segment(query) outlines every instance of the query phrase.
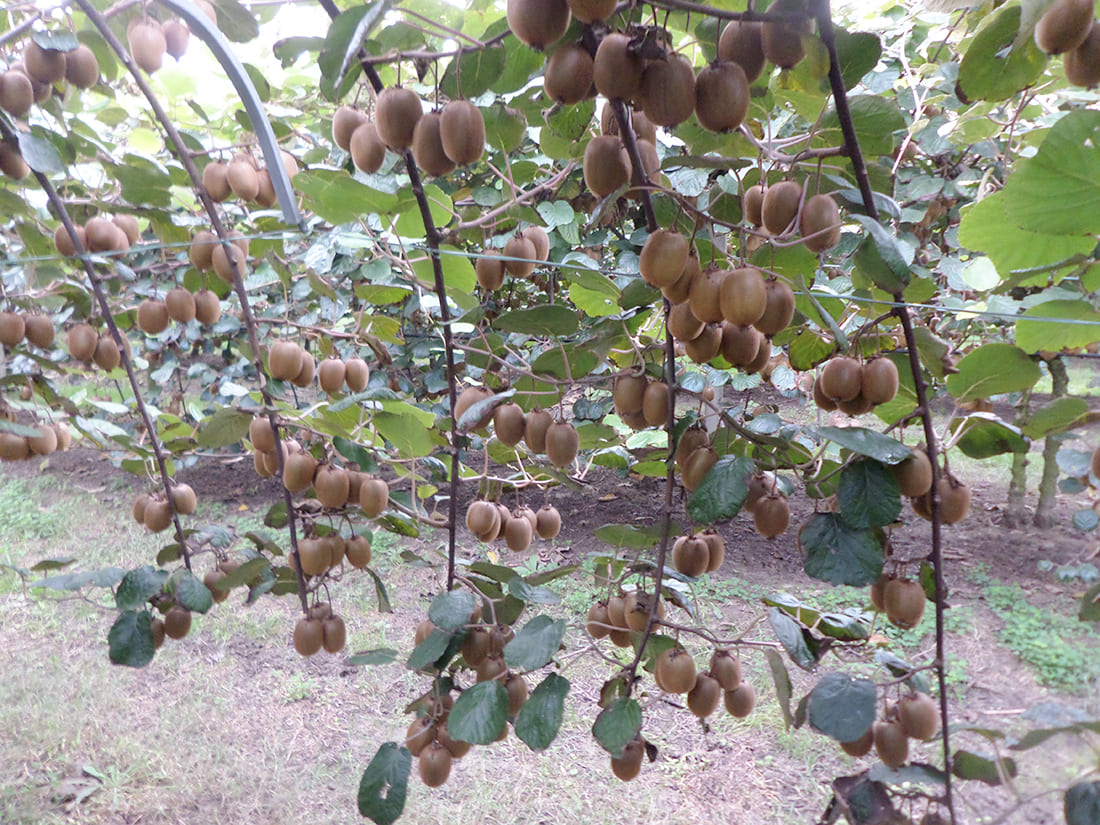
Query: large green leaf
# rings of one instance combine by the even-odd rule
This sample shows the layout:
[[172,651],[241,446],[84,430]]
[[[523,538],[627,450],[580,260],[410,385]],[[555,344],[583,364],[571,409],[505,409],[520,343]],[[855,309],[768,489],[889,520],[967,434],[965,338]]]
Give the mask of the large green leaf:
[[534,671],[546,665],[558,651],[566,628],[564,620],[554,620],[544,615],[539,615],[527,622],[524,626],[504,648],[504,660],[511,668],[527,671]]
[[960,99],[998,101],[1011,97],[1038,79],[1046,64],[1046,57],[1029,37],[1016,44],[1016,36],[1020,26],[1021,11],[1019,6],[1011,6],[989,16],[983,23],[982,29],[970,44],[959,67],[957,87]]
[[882,47],[877,35],[866,32],[851,33],[838,27],[835,32],[835,43],[845,89],[850,90],[870,71],[876,66],[881,55]]
[[397,196],[392,194],[373,189],[355,180],[342,171],[317,169],[298,173],[294,180],[294,188],[303,195],[303,206],[324,220],[337,225],[352,222],[360,217],[375,213],[386,213],[396,208],[398,204]]
[[1056,352],[1064,348],[1082,347],[1100,341],[1100,314],[1088,302],[1081,300],[1055,300],[1042,303],[1027,310],[1016,323],[1016,344],[1026,352],[1052,351]]
[[804,569],[811,577],[834,584],[861,586],[872,584],[881,574],[884,558],[884,538],[880,528],[860,529],[848,525],[838,513],[819,513],[814,515],[804,524],[799,533],[799,543],[804,555]]
[[696,522],[702,524],[710,524],[720,520],[734,517],[740,510],[748,495],[748,481],[755,465],[751,459],[737,456],[723,456],[711,469],[693,492],[688,501],[687,508],[689,516]]
[[870,458],[850,463],[841,473],[837,495],[844,521],[856,528],[883,527],[895,521],[901,510],[900,490],[893,474],[882,464]]
[[168,578],[168,573],[151,565],[144,565],[125,573],[116,591],[116,604],[119,609],[125,611],[137,609],[146,603],[150,597],[161,591]]
[[208,449],[215,449],[239,442],[247,435],[252,418],[251,414],[239,411],[229,407],[224,407],[217,410],[201,422],[196,437],[196,443],[201,447]]
[[769,610],[768,619],[779,641],[792,660],[801,668],[808,671],[813,670],[817,663],[816,651],[819,647],[810,633],[780,608],[774,607]]
[[400,747],[394,742],[387,742],[381,745],[362,775],[357,794],[358,809],[361,815],[370,819],[377,825],[392,825],[402,814],[406,800],[408,779],[411,769],[412,755],[406,748]]
[[631,698],[621,697],[602,710],[592,726],[592,733],[601,746],[613,757],[621,757],[624,746],[635,739],[641,728],[642,722],[642,711],[637,701]]
[[818,433],[823,437],[855,453],[869,457],[886,464],[897,464],[909,457],[912,453],[910,448],[893,438],[873,430],[857,427],[840,428],[829,426],[818,427]]
[[507,720],[508,702],[508,693],[499,680],[489,680],[475,685],[463,691],[456,701],[448,717],[448,730],[453,739],[474,744],[488,745],[497,740]]
[[541,751],[548,747],[557,735],[563,720],[565,698],[570,688],[569,681],[556,673],[550,673],[532,692],[516,717],[514,725],[516,735],[534,751]]
[[206,614],[213,605],[213,599],[211,591],[189,570],[182,570],[172,575],[172,591],[178,603],[189,611]]
[[972,458],[982,459],[1006,453],[1027,453],[1031,443],[1022,433],[1020,429],[1003,421],[993,413],[975,412],[963,418],[955,419],[949,424],[952,432],[962,431],[955,445],[966,455]]
[[1005,343],[993,342],[982,345],[962,358],[956,366],[957,372],[947,377],[947,388],[958,402],[965,402],[1000,394],[1025,390],[1034,385],[1042,375],[1037,362],[1018,347]]
[[477,606],[477,597],[469,589],[457,589],[442,593],[435,597],[429,607],[428,614],[429,620],[439,628],[445,631],[455,631],[470,623],[472,614]]
[[1082,398],[1062,397],[1054,400],[1050,403],[1036,410],[1032,411],[1022,429],[1024,435],[1032,439],[1038,439],[1055,434],[1060,434],[1083,424],[1088,420],[1089,404]]
[[834,672],[825,675],[811,691],[808,706],[808,720],[812,728],[840,742],[853,742],[859,739],[870,729],[876,714],[876,688],[872,681],[865,679],[854,679],[846,674]]
[[139,611],[125,610],[118,615],[108,634],[109,659],[114,664],[137,668],[145,666],[152,660],[155,654],[155,647],[151,627],[151,614],[145,610]]
[[1067,790],[1064,797],[1064,813],[1067,825],[1094,825],[1100,821],[1100,780],[1078,782]]
[[389,0],[378,0],[372,3],[356,6],[338,15],[331,23],[318,58],[318,65],[321,71],[321,91],[328,100],[339,100],[349,91],[360,71],[357,55],[365,39],[389,7]]
[[564,336],[573,334],[580,328],[576,312],[560,304],[533,306],[526,309],[513,310],[502,314],[494,322],[494,327],[499,330],[538,336]]

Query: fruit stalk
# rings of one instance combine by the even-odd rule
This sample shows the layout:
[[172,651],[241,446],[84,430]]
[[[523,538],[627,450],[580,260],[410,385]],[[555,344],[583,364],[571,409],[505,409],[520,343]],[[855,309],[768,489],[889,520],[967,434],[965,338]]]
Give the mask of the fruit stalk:
[[[942,748],[944,760],[944,787],[943,802],[952,823],[957,822],[953,798],[952,773],[945,667],[945,633],[944,608],[946,592],[941,541],[941,521],[938,488],[938,445],[911,318],[900,289],[892,295],[897,304],[894,310],[902,326],[917,399],[917,410],[922,422],[927,452],[932,468],[932,485],[930,493],[931,548],[930,559],[934,572],[936,637],[936,659],[940,706]],[[844,145],[858,183],[865,210],[870,218],[879,219],[867,172],[859,147],[843,81],[836,47],[829,0],[818,0],[816,11],[819,33],[830,59],[829,79],[844,140]]]

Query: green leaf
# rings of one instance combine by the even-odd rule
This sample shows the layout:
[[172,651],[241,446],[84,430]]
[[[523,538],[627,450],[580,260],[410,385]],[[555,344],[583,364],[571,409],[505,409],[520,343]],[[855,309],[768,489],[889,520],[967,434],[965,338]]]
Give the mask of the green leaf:
[[1100,341],[1100,314],[1088,302],[1081,300],[1056,300],[1045,302],[1026,310],[1016,324],[1015,336],[1017,345],[1026,352],[1055,351],[1085,346]]
[[531,306],[527,309],[514,310],[501,314],[494,322],[494,327],[502,331],[523,333],[527,335],[560,337],[576,333],[580,327],[576,312],[560,304]]
[[146,611],[135,611],[127,610],[120,613],[113,624],[108,634],[109,658],[113,664],[137,668],[143,667],[151,661],[156,653],[151,627],[151,614]]
[[65,167],[57,150],[52,143],[41,134],[32,131],[30,132],[18,132],[19,151],[30,168],[35,171],[45,175],[62,173]]
[[602,711],[597,717],[592,727],[592,733],[600,745],[614,758],[621,757],[624,746],[636,738],[641,729],[642,721],[642,711],[637,701],[631,698],[620,697]]
[[876,220],[866,216],[850,215],[864,227],[866,235],[856,252],[855,261],[858,270],[880,288],[893,294],[898,294],[908,285],[910,278],[910,268],[913,258],[913,251],[901,247],[895,236]]
[[324,220],[336,225],[352,222],[362,215],[373,213],[388,213],[398,206],[397,196],[373,189],[355,180],[342,170],[315,169],[301,172],[294,178],[294,189],[303,195],[303,207]]
[[[422,186],[428,206],[429,215],[436,227],[444,226],[452,220],[453,203],[450,197],[436,184],[428,183]],[[416,238],[424,238],[426,231],[423,215],[417,205],[407,209],[403,210],[395,222],[393,228],[396,233],[405,237]]]
[[813,670],[817,663],[817,658],[810,645],[812,638],[808,632],[782,610],[776,606],[769,610],[768,618],[777,638],[794,663],[803,669],[808,671]]
[[432,437],[432,431],[413,416],[379,411],[373,417],[372,422],[380,435],[395,447],[402,458],[424,457],[431,454],[435,448],[435,442]]
[[638,527],[622,524],[607,524],[598,528],[593,532],[595,537],[612,546],[619,548],[637,550],[652,547],[661,537],[661,532],[654,528]]
[[457,60],[450,61],[440,81],[440,91],[449,98],[471,98],[479,96],[492,88],[503,72],[507,53],[505,47],[499,44],[491,47],[463,53]]
[[965,750],[957,750],[952,756],[952,774],[960,779],[980,781],[987,785],[996,786],[1002,784],[1004,780],[1002,774],[1009,778],[1014,778],[1017,774],[1017,767],[1014,760],[1007,757],[991,758]]
[[1034,385],[1041,376],[1041,370],[1035,360],[1018,347],[1007,343],[991,342],[978,347],[962,358],[956,365],[957,373],[947,376],[947,388],[958,402],[964,402],[1000,394],[1025,390]]
[[1089,410],[1088,403],[1082,398],[1059,397],[1041,408],[1032,411],[1022,429],[1024,435],[1034,440],[1066,432],[1087,422]]
[[838,27],[835,32],[835,43],[845,89],[850,90],[870,71],[876,66],[881,55],[882,47],[877,35],[865,32],[851,33]]
[[893,523],[898,517],[901,511],[900,489],[894,475],[880,462],[868,459],[851,462],[841,473],[837,495],[844,521],[856,528],[881,527]]
[[789,730],[794,724],[794,720],[790,706],[793,690],[792,684],[789,673],[780,655],[772,648],[765,651],[776,692],[776,697],[784,718],[785,728]]
[[1022,433],[1020,429],[1004,422],[993,413],[974,412],[963,418],[954,419],[949,426],[952,432],[963,430],[955,445],[966,455],[972,458],[982,459],[1006,453],[1027,453],[1031,443]]
[[508,707],[508,693],[499,680],[490,680],[475,685],[463,691],[456,701],[448,717],[448,731],[453,739],[474,744],[487,745],[493,743],[499,736],[506,723]]
[[411,670],[418,671],[427,669],[439,662],[446,652],[454,636],[453,633],[436,628],[418,645],[414,649],[407,661],[407,665]]
[[527,622],[524,626],[504,648],[504,660],[511,668],[527,671],[534,671],[546,665],[558,651],[566,628],[564,620],[555,621],[544,615],[539,615]]
[[389,5],[389,0],[378,0],[376,2],[354,7],[338,15],[331,23],[318,58],[318,65],[321,71],[321,90],[327,99],[335,101],[343,97],[349,90],[360,70],[356,56],[369,33],[383,16]]
[[402,814],[406,800],[408,779],[411,769],[412,757],[409,751],[393,742],[385,742],[378,750],[361,777],[357,795],[358,809],[361,815],[368,818],[378,825],[392,825]]
[[754,463],[750,458],[733,456],[723,456],[704,477],[688,500],[687,509],[689,516],[696,522],[702,524],[710,524],[720,520],[734,517],[740,510],[748,494],[748,480],[754,469]]
[[1080,782],[1067,789],[1064,798],[1064,813],[1067,825],[1096,825],[1100,820],[1100,780],[1088,782]]
[[808,721],[813,729],[843,743],[858,741],[870,728],[876,716],[876,690],[873,682],[865,679],[854,679],[846,674],[835,672],[825,675],[811,691],[808,707]]
[[257,21],[251,12],[246,9],[236,0],[212,0],[217,15],[219,28],[229,40],[239,43],[245,43],[257,37],[259,33]]
[[135,610],[145,604],[151,596],[161,591],[170,574],[151,565],[144,565],[126,573],[119,584],[116,593],[116,604],[119,609],[125,611]]
[[470,623],[472,614],[477,606],[477,597],[470,591],[466,589],[460,589],[443,592],[434,598],[428,610],[428,619],[443,631],[456,631]]
[[66,591],[75,591],[89,586],[102,587],[112,587],[119,583],[127,572],[115,566],[98,570],[70,573],[47,577],[33,582],[30,586],[34,589],[41,588]]
[[799,531],[799,544],[804,556],[804,569],[811,577],[834,584],[845,584],[853,586],[871,585],[881,574],[884,560],[883,537],[881,529],[858,529],[848,525],[838,513],[819,513],[812,516]]
[[[859,146],[865,156],[888,155],[897,143],[896,134],[905,129],[906,123],[896,103],[882,96],[873,94],[849,95],[849,107]],[[822,118],[817,137],[814,142],[815,146],[839,146],[843,141],[839,118],[832,104]]]
[[563,720],[565,698],[570,688],[569,681],[556,673],[550,673],[532,692],[517,715],[514,725],[516,736],[533,751],[537,752],[546,749],[558,734]]
[[183,570],[172,576],[175,580],[174,595],[179,605],[190,611],[205,614],[210,610],[214,602],[210,591],[191,571]]
[[394,612],[389,599],[384,582],[378,574],[370,568],[365,568],[373,580],[375,585],[379,613],[390,613]]
[[1048,60],[1029,36],[1013,47],[1020,26],[1021,10],[1019,6],[1005,8],[986,19],[981,30],[970,44],[959,67],[957,86],[960,98],[966,102],[977,100],[999,101],[1010,97],[1038,80]]
[[279,500],[268,509],[264,516],[263,522],[265,526],[275,529],[281,529],[287,525],[289,521],[287,507],[285,500]]
[[854,453],[872,458],[880,462],[891,465],[897,464],[909,457],[912,453],[910,448],[891,437],[870,429],[855,427],[841,428],[829,426],[816,428],[820,436],[849,450]]
[[345,663],[351,666],[363,666],[382,665],[394,663],[397,659],[397,651],[390,648],[378,648],[349,656]]
[[533,585],[517,574],[507,581],[507,592],[514,597],[530,604],[545,604],[550,605],[560,603],[561,599],[555,592],[547,588]]
[[196,437],[196,442],[200,447],[208,449],[215,449],[239,442],[247,436],[252,417],[249,413],[242,412],[229,407],[224,407],[217,410],[201,422]]

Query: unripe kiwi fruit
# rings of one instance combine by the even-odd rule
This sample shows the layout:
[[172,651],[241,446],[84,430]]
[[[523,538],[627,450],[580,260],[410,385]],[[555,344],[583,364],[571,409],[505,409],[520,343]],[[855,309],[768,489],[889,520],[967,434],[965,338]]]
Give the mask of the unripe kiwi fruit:
[[296,623],[293,634],[293,643],[296,650],[302,656],[309,657],[320,651],[323,645],[323,627],[320,619],[303,617]]
[[717,648],[712,654],[709,665],[709,672],[716,680],[724,691],[734,691],[741,683],[742,678],[740,661],[727,650]]
[[562,520],[559,511],[551,505],[545,505],[537,511],[535,529],[538,536],[543,539],[549,540],[555,538],[560,532],[562,525]]
[[178,514],[185,515],[190,515],[194,513],[197,507],[197,497],[192,487],[185,483],[175,483],[171,489],[172,500],[174,509]]
[[518,39],[537,50],[542,50],[558,40],[566,33],[570,19],[570,9],[565,0],[507,0],[506,15],[509,27]]
[[1067,80],[1076,86],[1089,88],[1100,84],[1100,22],[1094,21],[1081,45],[1065,54],[1063,66]]
[[663,288],[671,285],[679,279],[687,263],[690,245],[689,239],[675,230],[659,229],[651,234],[643,247],[639,261],[639,268],[644,280],[652,286]]
[[767,303],[767,293],[765,281],[759,270],[753,267],[740,267],[728,272],[723,279],[719,291],[719,301],[721,314],[727,322],[741,326],[752,325],[762,317]]
[[531,452],[537,454],[543,454],[547,452],[547,437],[549,429],[554,423],[553,418],[549,412],[540,409],[536,409],[527,414],[525,421],[524,441]]
[[383,479],[375,478],[368,478],[361,481],[359,502],[361,508],[366,515],[371,518],[377,517],[388,507],[389,497],[389,490],[388,485]]
[[645,389],[648,383],[644,373],[623,373],[616,377],[613,388],[613,401],[616,412],[621,415],[625,413],[642,413]]
[[333,115],[331,131],[333,142],[341,149],[350,152],[351,140],[353,134],[357,128],[368,121],[367,115],[353,106],[344,105],[339,107]]
[[321,362],[318,369],[318,381],[321,388],[324,392],[330,395],[340,392],[344,385],[346,374],[346,365],[339,357],[330,357]]
[[54,84],[65,76],[66,61],[65,53],[55,49],[45,49],[33,40],[28,40],[23,55],[23,61],[27,74],[32,78],[42,83]]
[[401,87],[388,87],[381,92],[377,98],[375,116],[375,125],[379,136],[386,145],[396,150],[407,148],[411,145],[415,126],[423,114],[420,97],[412,90]]
[[758,501],[753,511],[754,527],[759,534],[767,538],[774,538],[784,533],[789,525],[790,515],[789,506],[785,497],[776,492],[765,496]]
[[220,202],[225,201],[232,192],[228,179],[228,165],[220,161],[212,161],[205,166],[202,173],[202,184],[213,201]]
[[177,605],[170,608],[163,618],[165,636],[178,640],[187,636],[191,627],[191,612],[182,607]]
[[253,201],[259,193],[259,181],[256,168],[250,158],[236,157],[227,166],[227,181],[232,192],[243,201]]
[[723,696],[723,691],[717,680],[705,673],[697,674],[696,683],[687,695],[687,706],[692,713],[699,718],[705,718],[711,715],[716,709]]
[[795,297],[791,288],[785,281],[777,280],[768,280],[765,285],[765,307],[763,315],[753,325],[762,333],[769,336],[777,334],[789,325],[795,312]]
[[166,304],[160,300],[152,299],[144,299],[137,309],[137,322],[139,327],[148,334],[156,335],[167,328],[170,318]]
[[189,290],[182,287],[175,287],[166,293],[164,303],[169,317],[180,323],[186,323],[195,318],[197,309],[194,297]]
[[882,762],[889,767],[896,768],[904,764],[908,759],[908,740],[900,724],[894,721],[882,721],[874,723],[872,728],[874,746],[877,754]]
[[86,324],[78,324],[69,330],[66,337],[67,348],[74,359],[87,362],[93,359],[98,341],[98,335],[94,329]]
[[574,425],[569,422],[557,422],[550,425],[547,429],[545,439],[545,451],[551,463],[560,468],[568,467],[576,458],[579,447],[579,435]]
[[896,366],[891,359],[884,357],[879,357],[863,364],[861,370],[861,389],[860,394],[868,403],[875,405],[886,403],[893,399],[898,391],[899,383],[899,374]]
[[166,43],[166,52],[178,61],[186,51],[190,37],[190,30],[186,23],[175,20],[171,20],[164,23],[162,28]]
[[605,135],[591,138],[585,149],[583,160],[583,172],[586,185],[597,197],[604,198],[630,182],[631,178],[631,163],[624,145],[618,137]]
[[763,225],[768,232],[774,235],[783,235],[795,221],[798,215],[799,206],[802,195],[802,187],[795,181],[781,181],[767,188],[764,193],[761,208],[761,217]]
[[345,373],[345,381],[348,388],[351,392],[356,393],[361,392],[365,390],[369,381],[370,372],[367,363],[361,358],[355,357],[344,361]]
[[1055,0],[1037,22],[1034,31],[1034,42],[1044,52],[1051,55],[1061,54],[1077,48],[1086,40],[1094,19],[1093,14],[1094,5],[1092,0]]
[[751,713],[755,705],[755,690],[749,682],[742,681],[735,689],[724,691],[723,697],[725,706],[728,713],[737,718],[745,718]]
[[547,61],[544,74],[544,89],[548,97],[559,103],[567,105],[578,103],[588,97],[593,85],[594,62],[592,57],[586,49],[576,44],[569,44],[556,49]]
[[364,120],[354,131],[350,137],[348,150],[351,155],[353,163],[358,170],[370,174],[378,172],[381,168],[385,159],[386,146],[379,134],[374,123]]
[[673,564],[676,570],[687,577],[697,577],[706,572],[708,566],[710,553],[707,543],[701,538],[693,534],[681,536],[675,541],[673,548]]
[[568,7],[574,16],[583,23],[590,24],[607,20],[614,11],[617,5],[616,0],[567,0]]
[[925,608],[926,596],[920,582],[895,579],[888,582],[885,587],[883,597],[883,606],[888,619],[898,627],[907,628],[915,627],[919,623]]
[[819,253],[831,248],[839,241],[841,230],[840,212],[837,203],[829,194],[817,194],[806,199],[800,217],[799,230],[803,238],[803,244],[812,252]]
[[280,340],[271,345],[268,356],[269,371],[272,377],[281,380],[293,380],[298,374],[301,368],[301,349],[297,343],[287,340]]
[[347,502],[349,488],[350,484],[347,472],[343,469],[330,465],[324,465],[317,470],[313,483],[317,498],[324,506],[331,508],[342,508]]
[[659,687],[666,692],[683,694],[687,693],[694,687],[697,675],[693,657],[682,649],[673,647],[657,656],[654,674]]
[[761,73],[766,61],[763,49],[760,22],[754,21],[747,22],[734,20],[729,22],[723,29],[719,39],[717,54],[720,60],[734,62],[742,68],[749,83],[753,82]]
[[617,757],[611,757],[611,767],[615,776],[623,781],[631,781],[639,775],[645,755],[645,746],[641,740],[636,739],[627,743],[623,748],[621,755]]
[[718,132],[727,132],[738,128],[747,115],[750,98],[748,81],[742,68],[732,61],[720,61],[704,68],[696,79],[695,94],[695,111],[700,123],[704,128]]
[[684,487],[690,491],[695,490],[718,460],[717,453],[708,446],[696,448],[685,460],[681,470],[681,481]]
[[642,58],[628,49],[632,39],[627,35],[615,31],[606,35],[601,42],[594,57],[593,80],[598,92],[609,99],[620,98],[630,102],[638,95],[644,66]]
[[0,75],[0,107],[14,117],[21,118],[29,112],[34,102],[34,90],[31,80],[21,72],[13,71],[7,71]]
[[284,466],[283,479],[285,487],[292,492],[301,492],[309,488],[312,483],[317,466],[316,460],[306,451],[289,454],[284,458]]
[[447,174],[455,169],[456,163],[446,154],[441,137],[441,115],[435,111],[423,115],[417,122],[413,132],[411,148],[417,165],[427,175],[439,177]]
[[28,342],[42,349],[51,349],[54,341],[55,331],[51,319],[45,315],[28,315],[23,316],[25,337]]
[[722,329],[718,324],[708,324],[696,338],[684,343],[685,352],[692,361],[699,364],[708,362],[719,354],[722,342]]
[[529,239],[521,234],[516,234],[509,238],[503,249],[503,257],[508,260],[503,261],[504,269],[514,277],[525,278],[535,269],[537,252],[534,243]]
[[497,406],[493,413],[493,422],[496,435],[501,442],[509,446],[516,446],[523,438],[524,434],[526,417],[524,411],[518,404],[508,403]]
[[836,402],[847,401],[854,399],[860,394],[862,386],[862,374],[859,362],[852,358],[844,356],[840,356],[832,359],[825,364],[820,374],[820,384],[822,393],[828,398]]
[[921,692],[916,692],[902,698],[898,704],[898,720],[907,737],[920,740],[927,740],[933,737],[939,730],[939,709],[936,703],[928,694]]
[[[791,68],[801,61],[805,54],[801,40],[801,35],[809,32],[809,19],[803,19],[796,22],[786,20],[762,23],[761,32],[761,45],[766,58],[781,68]],[[800,14],[805,12],[802,0],[776,0],[768,8],[768,12],[774,14]]]
[[480,109],[468,100],[457,99],[449,102],[443,107],[441,114],[441,134],[442,144],[447,156],[460,167],[477,162],[482,157],[485,145],[485,128],[484,119]]
[[695,105],[695,73],[689,61],[677,53],[666,54],[665,59],[650,60],[642,72],[638,94],[639,104],[649,120],[656,125],[672,128],[685,121],[693,112]]
[[106,333],[99,336],[94,353],[92,357],[94,362],[103,369],[109,371],[118,367],[121,363],[121,352],[117,343],[111,335]]

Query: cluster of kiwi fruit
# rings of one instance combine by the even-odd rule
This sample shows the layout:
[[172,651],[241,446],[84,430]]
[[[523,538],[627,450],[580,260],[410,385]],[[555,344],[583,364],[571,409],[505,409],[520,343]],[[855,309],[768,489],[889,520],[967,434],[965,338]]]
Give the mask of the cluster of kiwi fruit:
[[9,349],[14,348],[24,341],[44,350],[51,349],[54,341],[55,331],[51,319],[46,315],[27,313],[19,313],[12,311],[2,311],[0,315],[0,344]]
[[189,261],[201,272],[213,270],[218,277],[227,283],[233,284],[235,271],[243,279],[249,252],[249,241],[241,233],[234,231],[227,234],[228,244],[223,244],[214,233],[207,230],[200,230],[193,237],[189,247]]
[[320,363],[317,370],[318,383],[323,392],[331,396],[341,394],[346,386],[348,392],[356,393],[364,391],[369,381],[370,373],[369,366],[363,358],[355,357],[345,360],[335,353]]
[[470,743],[452,739],[447,726],[447,721],[454,699],[448,694],[432,697],[424,704],[423,713],[410,724],[403,744],[418,761],[418,774],[427,787],[440,787],[448,780],[454,761],[466,755],[473,748]]
[[765,472],[755,472],[750,476],[748,484],[748,494],[742,508],[753,514],[754,527],[759,534],[767,538],[774,538],[785,532],[789,525],[790,519],[789,504],[786,497],[778,487],[775,475]]
[[1094,18],[1094,5],[1092,0],[1056,0],[1037,22],[1034,32],[1034,40],[1040,49],[1050,55],[1064,55],[1064,68],[1067,80],[1074,85],[1087,88],[1100,84],[1100,22]]
[[668,415],[668,386],[664,381],[648,378],[643,370],[623,372],[616,377],[612,390],[612,399],[615,412],[623,422],[633,429],[640,430],[651,426],[660,427],[667,423]]
[[725,540],[718,532],[709,529],[698,533],[693,532],[679,536],[674,540],[672,558],[674,568],[682,574],[693,578],[720,569],[725,557]]
[[[213,201],[221,203],[234,196],[244,203],[253,203],[262,208],[273,208],[278,202],[271,175],[268,169],[260,167],[252,153],[238,152],[228,163],[218,160],[209,161],[202,171],[202,185]],[[299,170],[297,160],[289,153],[282,149],[281,156],[283,165],[289,178],[293,179]]]
[[297,386],[303,388],[310,386],[316,374],[316,363],[314,357],[293,340],[278,340],[269,347],[268,356],[269,373],[272,378],[288,381]]
[[873,747],[879,759],[888,767],[897,768],[905,764],[909,756],[909,740],[928,741],[939,731],[939,712],[935,701],[926,693],[914,691],[902,697],[897,703],[887,707],[884,719],[874,722],[864,735],[854,741],[841,744],[841,748],[849,755],[859,757],[868,754]]
[[197,509],[197,497],[192,487],[184,483],[174,483],[171,488],[171,503],[163,491],[152,493],[142,493],[134,501],[132,512],[134,520],[154,532],[161,532],[171,526],[173,510],[177,515],[192,515]]
[[527,506],[521,506],[511,511],[502,503],[479,499],[469,503],[466,514],[466,524],[469,530],[483,542],[491,542],[503,539],[507,547],[516,552],[527,551],[535,536],[548,540],[555,538],[560,532],[562,524],[561,516],[556,508],[548,504],[536,511]]
[[893,361],[886,357],[878,357],[861,364],[859,360],[846,356],[836,356],[825,363],[813,385],[813,396],[815,404],[824,411],[839,410],[849,415],[859,415],[871,411],[874,407],[892,400],[898,391],[899,383],[899,373]]
[[369,538],[360,534],[354,534],[346,539],[338,532],[333,531],[323,535],[311,534],[300,539],[298,543],[298,561],[291,560],[292,568],[299,565],[304,576],[322,576],[328,571],[340,566],[345,559],[353,567],[360,570],[370,564],[371,556],[371,544]]
[[655,618],[659,621],[665,617],[665,604],[659,597],[639,589],[626,591],[620,591],[609,599],[599,601],[591,606],[587,615],[586,630],[594,639],[609,638],[613,644],[619,647],[629,647],[632,643],[631,632],[645,632],[651,605],[656,598]]
[[420,96],[410,89],[397,86],[384,89],[375,100],[373,121],[362,111],[352,106],[341,106],[334,115],[332,125],[333,142],[350,155],[356,168],[370,175],[380,170],[384,162],[387,147],[398,152],[410,149],[418,167],[430,176],[444,176],[459,167],[477,162],[483,156],[485,143],[485,125],[480,109],[466,99],[452,99],[438,111],[424,112]]
[[[909,498],[915,513],[927,520],[931,520],[932,465],[923,444],[913,448],[910,456],[891,467],[891,471],[898,484],[901,494]],[[940,475],[937,482],[937,489],[939,500],[939,515],[943,523],[953,524],[963,520],[969,512],[971,497],[969,488],[960,480],[945,470]]]
[[711,657],[708,671],[698,673],[693,657],[679,644],[668,649],[656,657],[654,672],[655,681],[661,690],[670,693],[686,694],[688,709],[701,720],[716,711],[720,698],[730,714],[738,718],[745,718],[751,713],[755,705],[755,691],[751,684],[743,680],[740,660],[725,649],[715,649]]
[[0,107],[14,118],[21,118],[27,115],[34,103],[42,103],[52,96],[55,85],[63,81],[77,88],[86,89],[92,87],[99,80],[99,65],[94,53],[88,46],[81,44],[68,51],[44,47],[31,38],[26,44],[22,60],[0,75]]
[[73,437],[67,425],[62,422],[34,425],[38,435],[26,436],[0,429],[0,461],[18,461],[51,454],[56,451],[63,451],[69,449]]
[[204,324],[211,324],[217,321],[221,313],[220,301],[215,293],[207,289],[194,294],[184,287],[176,286],[166,292],[163,299],[155,298],[146,298],[139,304],[136,315],[138,327],[147,334],[154,335],[164,331],[171,320],[183,324],[196,320]]
[[[143,15],[130,21],[127,28],[128,47],[135,64],[150,75],[162,67],[165,53],[179,60],[187,50],[191,32],[186,22],[174,19],[162,22],[152,17]],[[195,5],[217,26],[216,13],[212,5],[206,0],[195,0]]]
[[[88,220],[85,225],[74,225],[74,230],[81,247],[85,252],[104,254],[120,254],[129,251],[132,245],[141,240],[141,231],[137,218],[129,214],[119,214],[109,218],[102,215],[96,216]],[[76,255],[76,244],[64,225],[59,225],[54,234],[54,243],[58,253],[66,257]]]
[[[579,450],[579,435],[574,425],[568,421],[556,421],[548,411],[537,409],[525,413],[519,405],[512,403],[503,403],[494,407],[467,429],[476,432],[485,432],[492,422],[497,439],[508,446],[515,447],[522,441],[533,455],[546,455],[553,465],[560,468],[568,467],[576,458]],[[471,386],[463,389],[456,399],[454,413],[456,420],[461,419],[466,411],[474,405],[492,399],[493,393],[485,387]]]
[[839,206],[830,194],[815,194],[803,200],[804,193],[801,185],[796,181],[784,180],[765,187],[759,184],[751,186],[744,192],[743,205],[745,216],[754,227],[763,227],[771,236],[782,237],[799,231],[804,247],[817,254],[826,251],[839,243],[842,223]]
[[314,655],[323,648],[326,652],[334,654],[344,649],[346,642],[346,626],[342,617],[334,613],[329,604],[317,603],[311,607],[307,615],[298,620],[293,631],[293,643],[296,650],[300,655],[307,657]]
[[549,237],[544,229],[536,225],[531,225],[519,230],[507,240],[501,252],[487,250],[477,259],[475,267],[477,280],[480,286],[487,291],[497,290],[503,285],[505,273],[517,278],[528,278],[534,270],[538,262],[548,260],[550,248]]
[[239,568],[240,563],[231,559],[220,559],[214,568],[205,574],[203,578],[203,583],[211,593],[214,602],[219,603],[223,602],[229,597],[229,590],[218,585],[225,577]]
[[696,424],[685,430],[678,440],[674,458],[680,471],[681,483],[689,491],[694,491],[718,460],[718,455],[711,446],[708,433],[703,426]]
[[101,368],[108,371],[118,368],[122,361],[123,349],[129,356],[130,346],[128,338],[120,335],[122,348],[110,333],[100,333],[88,324],[80,323],[70,328],[66,335],[66,344],[71,356],[76,360],[88,364],[93,362]]

